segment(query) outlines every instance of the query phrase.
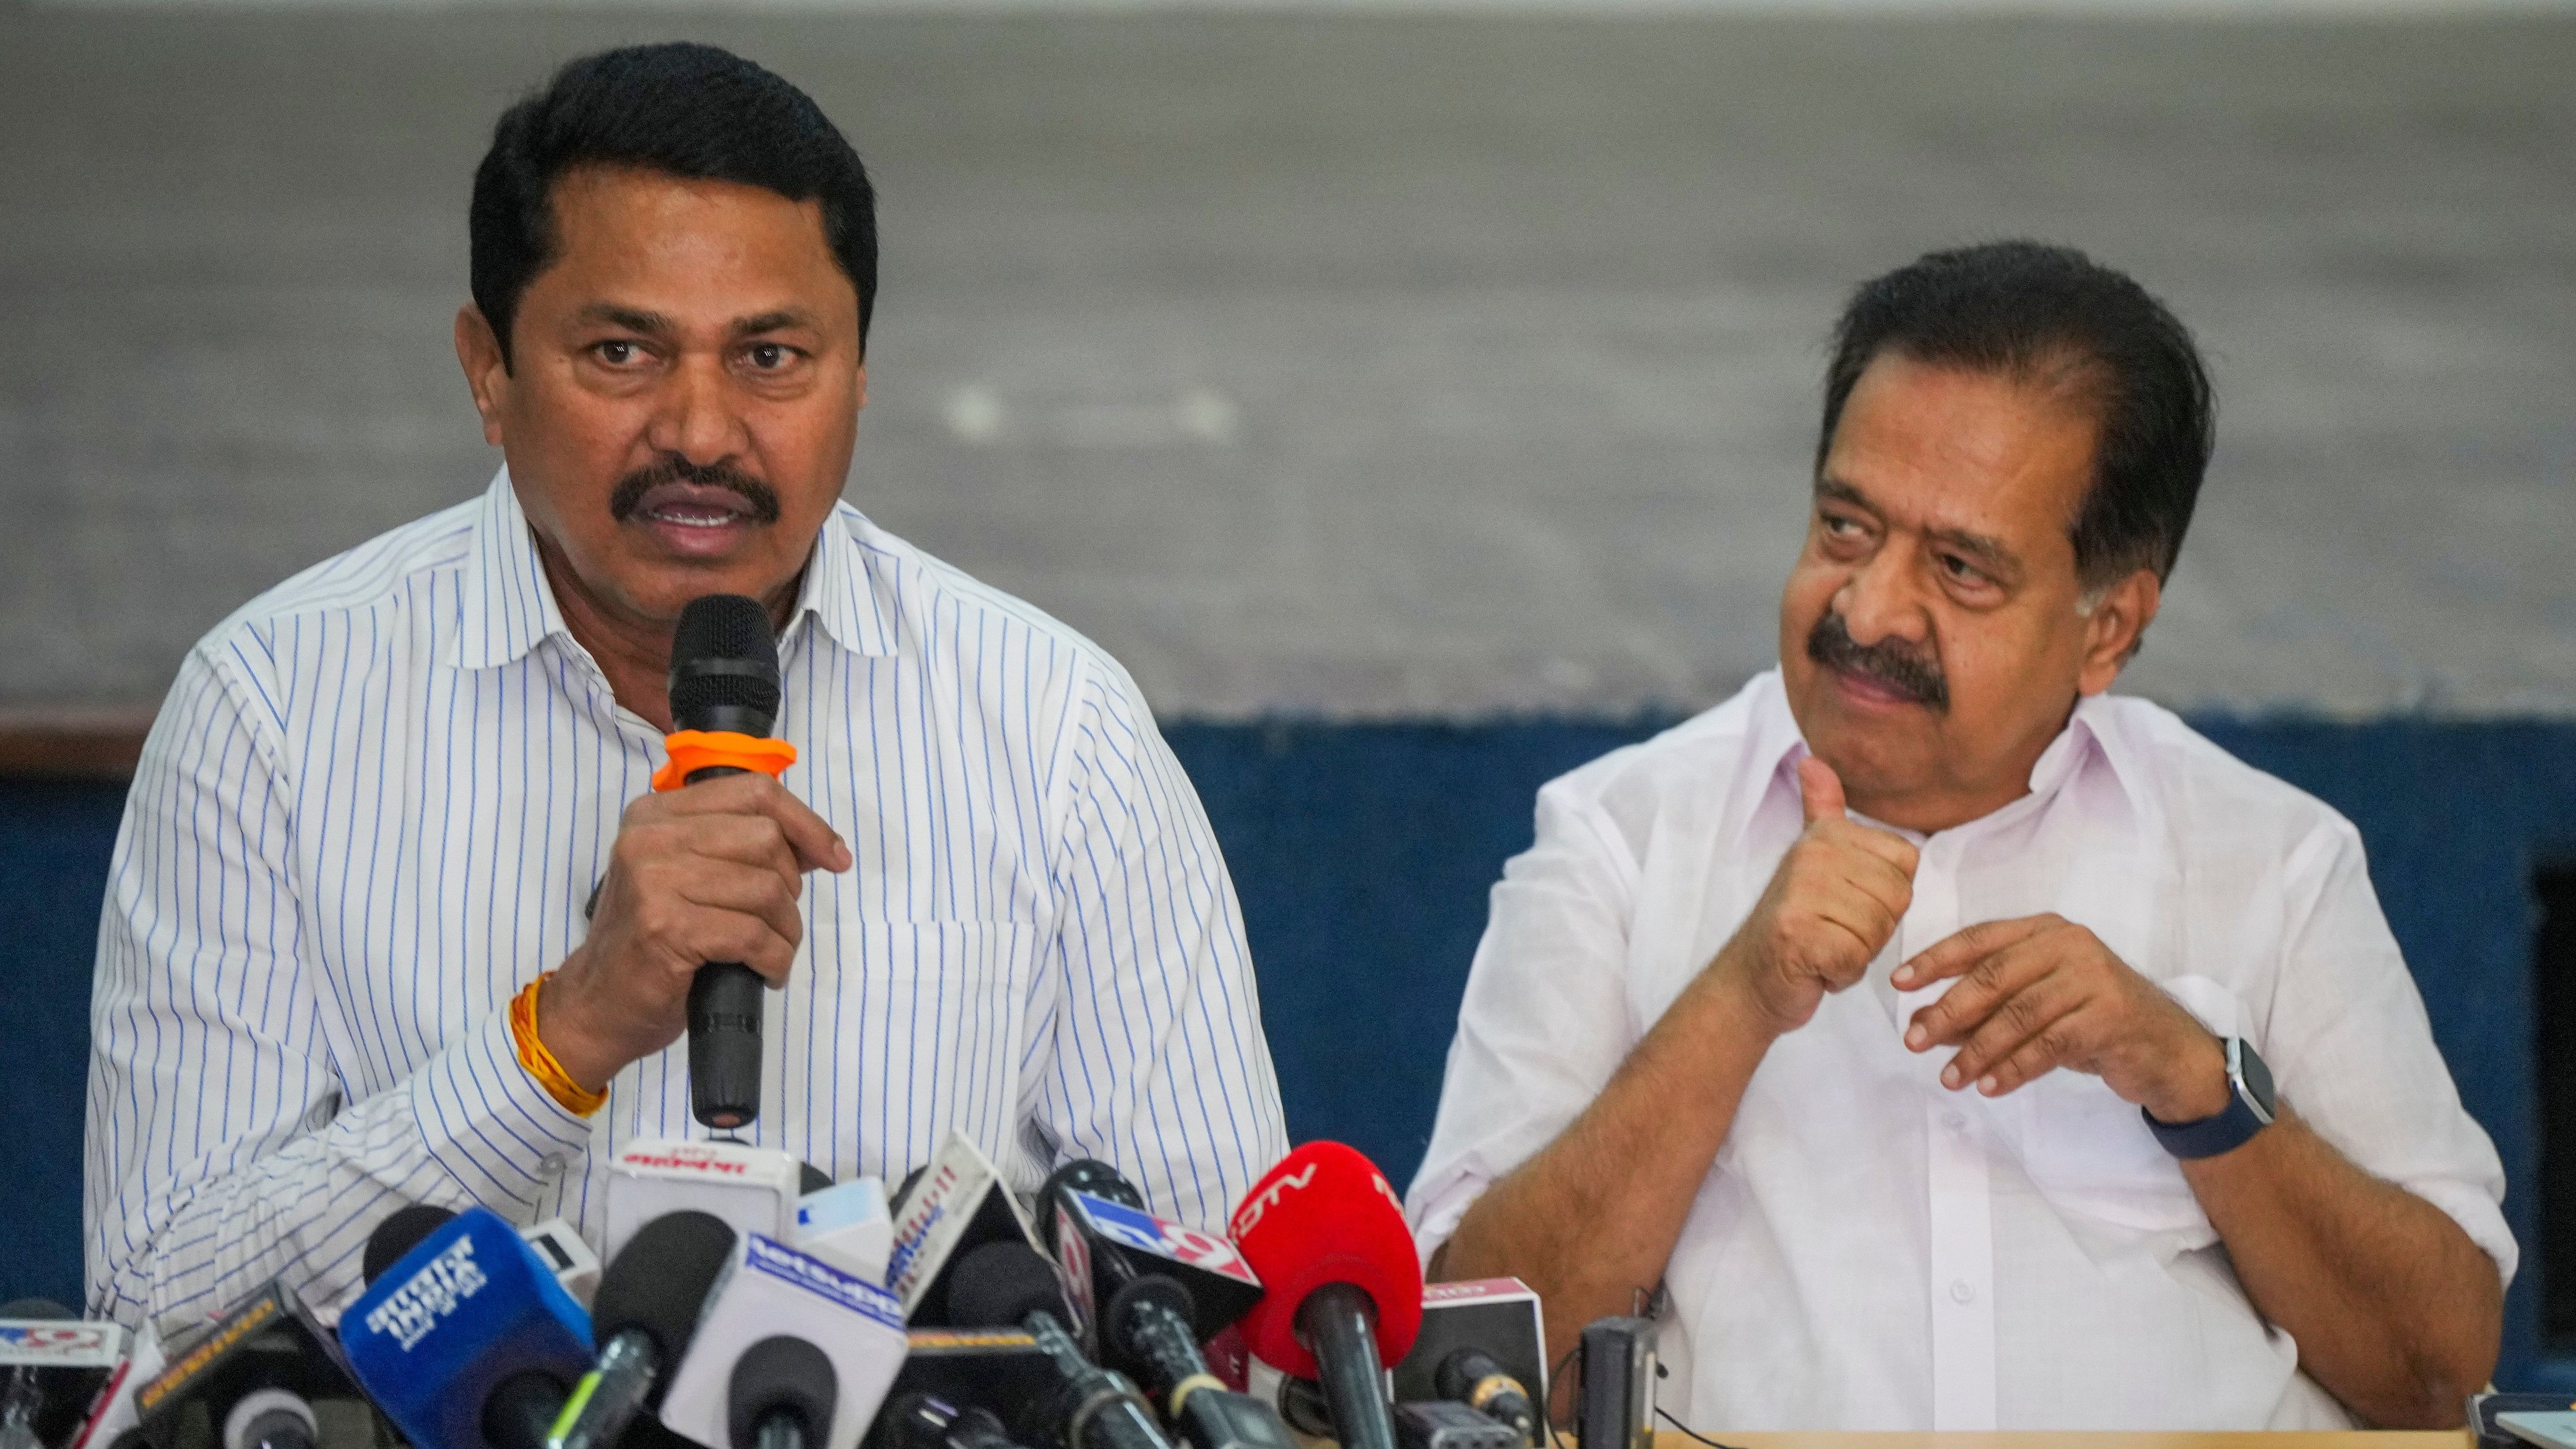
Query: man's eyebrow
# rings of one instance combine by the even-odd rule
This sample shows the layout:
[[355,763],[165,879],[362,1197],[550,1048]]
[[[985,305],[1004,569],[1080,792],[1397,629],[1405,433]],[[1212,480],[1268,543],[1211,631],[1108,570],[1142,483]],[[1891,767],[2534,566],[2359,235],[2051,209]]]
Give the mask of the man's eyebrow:
[[[1968,530],[1951,528],[1937,528],[1925,530],[1925,537],[1953,548],[2000,572],[2019,568],[2020,558],[2002,539]],[[1819,477],[1814,485],[1814,495],[1821,500],[1830,500],[1874,513],[1879,511],[1861,490],[1848,482],[1832,477]]]
[[802,327],[810,328],[816,325],[813,315],[803,309],[790,307],[777,309],[739,319],[730,328],[735,336],[747,336],[786,329]]
[[663,314],[610,303],[592,303],[576,312],[576,320],[583,323],[600,323],[632,331],[650,334],[665,335],[675,330],[673,320]]
[[2016,568],[2020,562],[2017,554],[2003,541],[1991,536],[1960,529],[1933,529],[1925,531],[1927,537],[1956,549],[1999,571]]
[[1831,500],[1874,513],[1878,511],[1862,491],[1855,486],[1839,479],[1827,476],[1817,478],[1813,489],[1814,495],[1821,500]]

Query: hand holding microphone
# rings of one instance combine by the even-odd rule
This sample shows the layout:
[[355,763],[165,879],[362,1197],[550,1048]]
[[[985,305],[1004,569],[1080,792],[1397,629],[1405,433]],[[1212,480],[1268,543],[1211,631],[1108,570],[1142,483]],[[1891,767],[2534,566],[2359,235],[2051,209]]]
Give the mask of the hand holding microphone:
[[[758,1114],[760,985],[783,986],[802,939],[801,892],[806,871],[851,869],[854,856],[828,823],[767,775],[717,763],[686,772],[686,788],[658,790],[627,807],[600,886],[588,935],[539,994],[537,1025],[542,1040],[579,1086],[597,1091],[625,1064],[661,1050],[689,1033],[694,1108],[707,1126],[736,1128]],[[766,736],[780,701],[775,647],[765,609],[739,596],[710,596],[689,605],[674,643],[672,697],[675,723],[682,729]]]

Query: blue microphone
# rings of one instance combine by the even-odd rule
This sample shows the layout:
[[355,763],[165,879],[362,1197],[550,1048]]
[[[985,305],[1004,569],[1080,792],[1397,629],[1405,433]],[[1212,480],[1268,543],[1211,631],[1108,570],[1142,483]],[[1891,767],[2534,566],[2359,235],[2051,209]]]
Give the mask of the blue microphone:
[[486,1208],[474,1206],[445,1223],[376,1275],[339,1321],[338,1333],[350,1366],[375,1401],[416,1449],[541,1449],[550,1423],[594,1358],[590,1319],[508,1222]]

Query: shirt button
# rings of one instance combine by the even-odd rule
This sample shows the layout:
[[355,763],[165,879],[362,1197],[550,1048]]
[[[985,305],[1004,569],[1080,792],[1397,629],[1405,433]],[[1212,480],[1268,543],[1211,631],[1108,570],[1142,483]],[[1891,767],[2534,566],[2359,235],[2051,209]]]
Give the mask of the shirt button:
[[1967,1128],[1967,1121],[1963,1114],[1954,1111],[1945,1114],[1942,1120],[1945,1127],[1954,1133],[1964,1134]]
[[1975,1297],[1975,1291],[1969,1283],[1963,1279],[1954,1281],[1950,1286],[1949,1293],[1954,1302],[1963,1305],[1971,1303]]

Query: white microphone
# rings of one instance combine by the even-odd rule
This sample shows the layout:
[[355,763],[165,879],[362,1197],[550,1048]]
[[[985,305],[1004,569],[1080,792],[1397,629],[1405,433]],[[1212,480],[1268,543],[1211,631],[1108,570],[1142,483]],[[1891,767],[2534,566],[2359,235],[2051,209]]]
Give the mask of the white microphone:
[[[909,1346],[898,1302],[889,1291],[762,1235],[743,1237],[718,1281],[659,1412],[665,1428],[718,1449],[855,1449],[902,1366]],[[804,1347],[790,1349],[775,1343],[783,1338]]]
[[694,1210],[709,1213],[732,1227],[739,1236],[757,1233],[783,1242],[792,1238],[802,1176],[802,1162],[789,1152],[732,1142],[643,1139],[629,1143],[610,1165],[603,1257],[613,1261],[637,1228],[671,1212]]
[[953,1129],[905,1196],[894,1229],[886,1285],[900,1299],[907,1322],[924,1327],[953,1326],[946,1306],[949,1270],[977,1246],[1014,1238],[1037,1251],[1038,1240],[1026,1212],[1001,1180],[999,1171],[971,1139]]
[[593,1301],[602,1271],[601,1260],[569,1222],[558,1216],[519,1230],[522,1237],[570,1296],[587,1310]]
[[893,1227],[882,1182],[874,1177],[864,1177],[805,1194],[798,1203],[796,1231],[790,1244],[798,1250],[871,1283],[884,1283],[891,1254]]

